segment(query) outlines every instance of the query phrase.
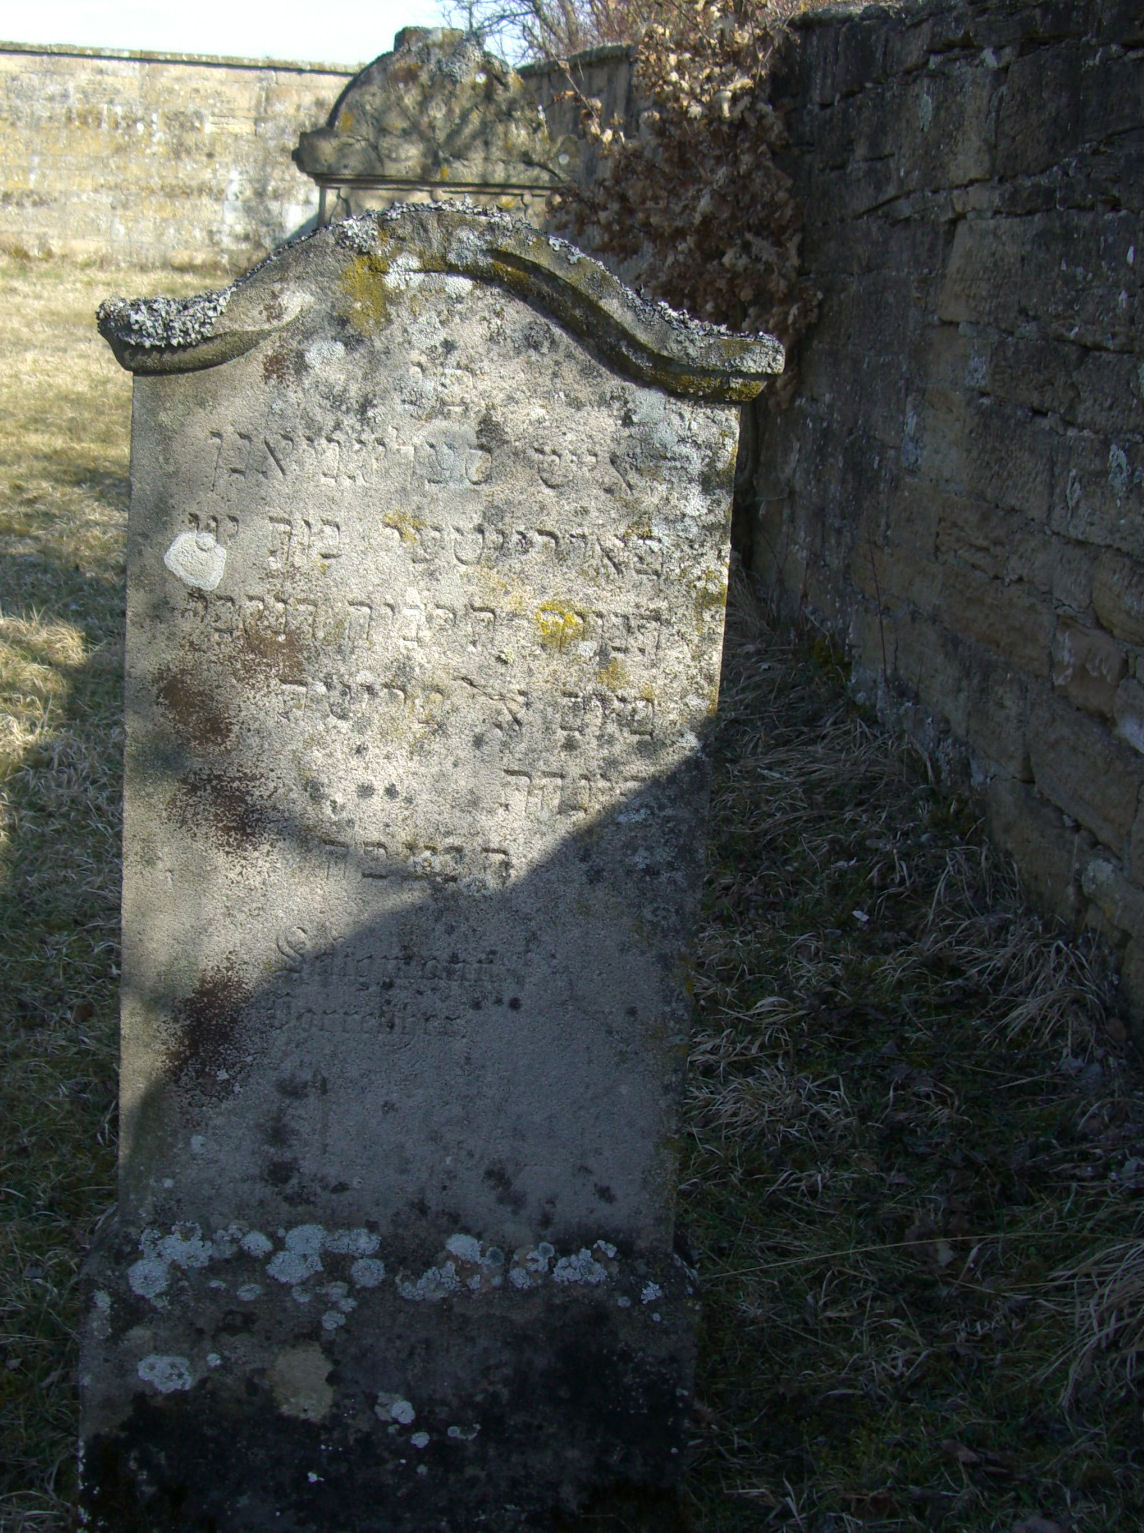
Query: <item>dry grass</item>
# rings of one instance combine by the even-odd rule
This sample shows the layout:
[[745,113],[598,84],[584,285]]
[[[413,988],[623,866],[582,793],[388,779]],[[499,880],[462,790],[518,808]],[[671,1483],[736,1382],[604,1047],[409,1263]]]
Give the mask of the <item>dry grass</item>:
[[1043,1526],[1095,1533],[1144,1525],[1143,1432],[1132,1385],[1142,1343],[1144,1101],[1123,1056],[1123,1028],[1108,1015],[1109,975],[1095,943],[1069,941],[1023,907],[1014,877],[983,844],[971,805],[942,789],[924,755],[885,734],[848,701],[841,662],[825,644],[779,636],[750,590],[740,583],[727,645],[707,922],[701,941],[701,1024],[691,1059],[688,1156],[681,1211],[706,1285],[708,1315],[692,1495],[699,1529],[947,1529],[970,1533]]
[[[943,792],[920,753],[886,736],[848,702],[841,665],[828,648],[777,634],[750,590],[738,586],[728,641],[680,1221],[704,1276],[707,1318],[688,1503],[695,1531],[914,1529],[1011,1533],[1036,1515],[1072,1533],[1144,1526],[1140,1405],[1133,1395],[1142,1343],[1144,1141],[1140,1102],[1106,1011],[1108,982],[1096,947],[1068,942],[1023,909],[1012,876],[983,847],[969,805]],[[60,1533],[71,1526],[76,1273],[94,1224],[112,1198],[122,594],[129,385],[91,329],[90,312],[113,286],[187,291],[202,279],[139,273],[125,279],[12,260],[0,263],[8,326],[0,337],[4,448],[0,481],[0,861],[3,1148],[0,1152],[0,1391],[7,1465],[0,1479],[0,1529]]]
[[[76,1277],[93,1223],[112,1197],[118,933],[123,535],[126,517],[130,384],[94,330],[94,308],[123,278],[55,263],[2,259],[3,327],[0,331],[0,921],[4,935],[0,958],[0,1122],[0,1416],[4,1424],[4,1468],[0,1476],[0,1527],[6,1530],[58,1530],[70,1526],[75,1400]],[[200,286],[202,280],[139,272],[128,279],[133,290]]]

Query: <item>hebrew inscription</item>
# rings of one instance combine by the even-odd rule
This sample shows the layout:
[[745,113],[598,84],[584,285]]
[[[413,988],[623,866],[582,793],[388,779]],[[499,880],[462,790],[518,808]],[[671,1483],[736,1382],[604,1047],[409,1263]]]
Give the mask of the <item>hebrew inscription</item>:
[[[423,276],[404,309],[394,288],[385,316],[326,335],[299,321],[257,355],[194,375],[193,386],[162,378],[142,385],[171,444],[150,462],[133,511],[131,668],[138,699],[133,739],[165,769],[133,783],[127,809],[148,824],[129,872],[129,897],[146,927],[152,905],[195,902],[195,970],[247,997],[244,1090],[229,1103],[211,1099],[216,1128],[256,1165],[264,1157],[248,1098],[267,1042],[319,1030],[326,1078],[348,1083],[416,1035],[445,1079],[460,1066],[452,1043],[462,1036],[481,1051],[455,1084],[462,1098],[507,1069],[525,1034],[565,1049],[561,1011],[574,991],[577,1029],[610,1010],[609,986],[553,980],[586,946],[602,973],[622,974],[649,1020],[685,1005],[662,977],[676,935],[646,940],[649,919],[678,929],[682,871],[695,865],[674,783],[691,780],[716,696],[734,422],[726,408],[668,398],[603,367],[557,326],[489,285]],[[442,1030],[433,1007],[453,1008],[454,956],[487,946],[488,924],[510,928],[495,944],[498,994],[534,993],[520,1015],[486,996],[463,1022]],[[566,1078],[556,1120],[597,1114],[610,1052],[632,1043],[599,1031],[554,1068]],[[144,1020],[170,981],[160,941],[139,946],[131,1005],[162,1055],[199,1002],[157,1027]],[[362,1169],[362,1207],[391,1216],[413,1191],[388,1177],[384,1144],[418,1130],[400,1116],[377,1126],[381,1149]],[[488,1227],[505,1217],[478,1166],[456,1171],[458,1208]],[[648,1112],[663,1091],[664,1060],[627,1069],[626,1096]],[[345,1179],[326,1150],[311,1145],[301,1155],[311,1175]],[[284,967],[282,931],[307,933],[306,961]],[[410,949],[428,965],[410,1002],[413,966],[393,967],[393,953]],[[571,1223],[590,1211],[569,1191],[562,1204]],[[192,1092],[203,1071],[187,1066],[177,1089]],[[624,1185],[640,1185],[637,1151]]]

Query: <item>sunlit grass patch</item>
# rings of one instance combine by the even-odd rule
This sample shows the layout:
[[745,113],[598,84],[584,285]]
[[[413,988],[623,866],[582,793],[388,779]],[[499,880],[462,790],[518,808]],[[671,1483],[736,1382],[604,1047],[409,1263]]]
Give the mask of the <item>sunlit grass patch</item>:
[[[123,543],[127,502],[130,384],[95,331],[93,311],[114,281],[102,272],[0,258],[0,567],[0,1079],[0,1412],[5,1440],[0,1485],[0,1529],[58,1531],[72,1526],[76,1410],[75,1363],[78,1270],[95,1219],[106,1209],[113,1194],[122,716]],[[130,286],[172,287],[160,274],[137,274]]]

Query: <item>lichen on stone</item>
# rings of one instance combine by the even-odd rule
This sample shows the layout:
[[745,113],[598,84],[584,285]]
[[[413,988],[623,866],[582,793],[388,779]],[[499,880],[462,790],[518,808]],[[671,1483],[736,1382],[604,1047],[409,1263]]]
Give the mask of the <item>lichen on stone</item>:
[[113,333],[125,343],[148,350],[163,348],[181,349],[197,345],[210,336],[217,321],[227,309],[234,292],[234,285],[224,289],[207,291],[182,300],[164,297],[124,299],[116,297],[102,302],[97,311],[97,321],[102,335]]

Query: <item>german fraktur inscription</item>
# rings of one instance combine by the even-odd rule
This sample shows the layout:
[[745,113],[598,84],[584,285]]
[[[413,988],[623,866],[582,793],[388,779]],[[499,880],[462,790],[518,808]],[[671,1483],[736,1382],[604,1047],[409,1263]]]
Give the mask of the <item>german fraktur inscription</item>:
[[774,342],[724,335],[642,302],[581,253],[508,220],[450,208],[407,208],[334,226],[276,255],[231,290],[190,301],[105,305],[100,327],[135,380],[129,544],[121,1186],[118,1219],[88,1267],[93,1301],[84,1359],[84,1500],[94,1525],[106,1529],[548,1529],[613,1482],[669,1489],[677,1474],[692,1372],[693,1277],[672,1252],[676,1105],[689,1014],[687,950],[700,884],[707,777],[705,743],[718,692],[736,410],[782,362]]

